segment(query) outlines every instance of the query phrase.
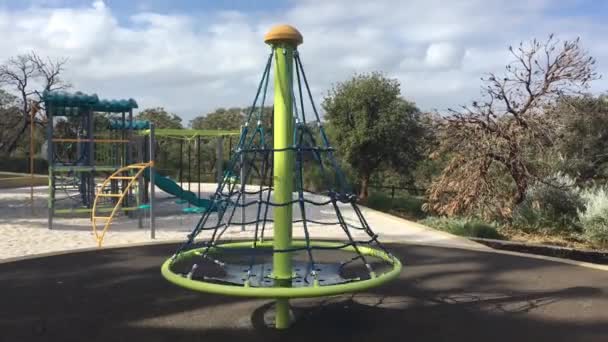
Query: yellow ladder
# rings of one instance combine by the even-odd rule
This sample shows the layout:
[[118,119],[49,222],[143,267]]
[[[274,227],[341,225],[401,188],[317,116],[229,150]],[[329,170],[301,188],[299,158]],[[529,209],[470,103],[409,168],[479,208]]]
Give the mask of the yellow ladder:
[[[92,220],[93,232],[98,244],[98,247],[101,247],[106,233],[110,226],[113,219],[121,206],[125,196],[129,193],[129,191],[143,173],[145,169],[152,165],[150,163],[137,163],[120,168],[110,176],[104,180],[96,195],[93,205],[92,214]],[[97,215],[98,201],[103,198],[115,198],[117,200],[109,216],[101,216]],[[121,193],[103,193],[104,190],[111,180],[119,180],[128,181],[127,186],[123,188]],[[125,176],[122,174],[127,172],[134,173],[133,175]],[[100,229],[102,224],[104,229]]]

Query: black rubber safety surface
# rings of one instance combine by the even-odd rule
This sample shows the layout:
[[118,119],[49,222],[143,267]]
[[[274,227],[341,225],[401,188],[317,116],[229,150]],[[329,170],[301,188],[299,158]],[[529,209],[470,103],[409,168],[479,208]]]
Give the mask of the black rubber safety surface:
[[272,309],[272,302],[191,292],[168,283],[160,274],[159,265],[176,249],[175,245],[148,246],[77,253],[0,264],[0,342],[42,341],[171,341],[403,341],[608,341],[608,272],[548,261],[516,256],[445,248],[405,245],[388,245],[401,259],[405,266],[400,278],[384,286],[359,294],[320,299],[304,299],[292,301],[296,322],[285,332],[269,329],[264,319]]

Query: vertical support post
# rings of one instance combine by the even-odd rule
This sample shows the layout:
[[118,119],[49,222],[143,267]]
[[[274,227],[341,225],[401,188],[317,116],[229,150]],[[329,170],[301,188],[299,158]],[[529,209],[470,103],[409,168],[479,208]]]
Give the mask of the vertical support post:
[[179,163],[179,176],[180,188],[181,188],[180,192],[183,192],[183,147],[184,141],[182,140],[180,140],[180,145],[179,152],[180,150]]
[[87,132],[89,141],[88,144],[88,154],[89,152],[88,160],[91,167],[87,180],[88,184],[86,196],[86,207],[91,209],[93,204],[95,193],[95,182],[94,178],[95,168],[95,153],[94,130],[94,123],[93,110],[89,108],[87,111],[88,122],[87,125]]
[[126,163],[131,165],[132,161],[132,152],[131,145],[133,137],[133,110],[129,108],[129,114],[128,116],[129,120],[129,124],[127,134],[127,140],[130,142],[126,144],[127,148],[126,157]]
[[197,163],[197,196],[200,200],[201,194],[201,163],[200,146],[201,142],[200,135],[197,135],[196,145]]
[[[133,140],[133,129],[134,125],[133,120],[133,111],[130,107],[128,114],[128,119],[129,121],[127,133],[127,138],[128,142],[126,144],[126,154],[125,158],[126,160],[126,164],[129,165],[133,163],[132,156],[133,158],[133,150],[132,146]],[[133,192],[131,187],[128,192],[128,196],[125,199],[125,206],[131,206],[132,204],[130,200]],[[128,182],[126,182],[125,186],[128,186]]]
[[[144,162],[149,161],[152,159],[150,155],[149,144],[149,135],[144,135],[143,138],[142,147],[143,145],[143,154],[144,156],[142,160]],[[144,202],[147,203],[149,202],[149,177],[144,177]]]
[[[127,152],[128,144],[123,143],[120,144],[120,167],[123,167],[129,165],[127,159]],[[120,135],[122,141],[126,140],[126,136],[127,122],[126,115],[125,111],[121,111],[121,120],[119,128],[120,130]],[[122,192],[127,186],[127,180],[119,180],[120,187],[119,192]],[[128,195],[127,200],[122,202],[123,207],[128,205]]]
[[[191,168],[192,160],[191,155],[192,145],[192,141],[190,140],[188,140],[188,147],[187,151],[188,159],[188,183],[187,188],[189,193],[191,190],[191,183],[192,179],[191,174]],[[188,207],[190,207],[190,203],[188,203]]]
[[217,180],[218,184],[222,182],[223,176],[223,136],[219,136],[218,138],[216,150],[216,155],[217,163],[216,161]]
[[[138,182],[137,200],[138,212],[138,228],[143,228],[143,222],[144,210],[142,210],[140,206],[144,203],[145,199],[145,184],[144,177],[139,177]],[[142,135],[133,140],[137,147],[138,162],[146,162],[145,156],[145,152],[144,151],[146,147],[145,144],[145,139]]]
[[34,185],[34,155],[35,151],[34,144],[34,134],[35,116],[39,109],[39,106],[37,102],[32,102],[30,110],[30,146],[29,153],[30,161],[29,159],[30,179],[30,199],[32,214],[34,211],[34,189],[33,191]]
[[[240,181],[241,201],[241,231],[245,231],[245,227],[244,223],[246,222],[246,206],[245,208],[247,194],[245,193],[246,189],[246,182],[245,178],[246,174],[246,168],[245,163],[246,161],[244,152],[239,152],[241,153],[240,158],[240,173],[239,177]],[[244,126],[242,126],[241,129],[242,135],[244,130]]]
[[[121,114],[121,124],[120,128],[119,126],[121,139],[124,140],[126,139],[126,115],[124,111]],[[125,160],[126,150],[126,144],[122,143],[121,142],[120,155],[120,166],[123,167],[127,165],[128,165],[126,159]]]
[[[294,168],[294,151],[287,149],[293,146],[293,135],[294,121],[292,104],[293,84],[293,57],[296,46],[302,42],[302,35],[294,28],[286,25],[282,25],[273,28],[265,37],[265,42],[271,45],[274,51],[275,64],[274,77],[274,102],[273,137],[274,157],[273,169],[274,203],[283,204],[292,201],[294,184],[293,174]],[[290,252],[277,252],[277,251],[290,249],[292,242],[292,204],[274,207],[273,274],[275,281],[275,286],[284,287],[291,287],[292,275],[292,257]],[[284,329],[288,328],[291,322],[291,317],[288,299],[276,299],[275,328]]]
[[87,165],[94,166],[95,164],[95,156],[94,151],[95,153],[94,130],[94,125],[93,110],[91,109],[87,109],[87,131],[88,145],[87,143],[88,149],[88,160],[89,164]]
[[155,239],[155,218],[154,213],[155,191],[155,169],[154,171],[155,163],[155,137],[154,124],[150,121],[149,142],[149,153],[150,159],[149,176],[150,182],[149,203],[150,231],[150,235],[151,239]]
[[51,229],[53,224],[54,207],[55,189],[53,169],[54,165],[54,157],[53,134],[53,112],[54,108],[47,102],[45,105],[47,116],[47,150],[48,172],[49,185],[48,208],[48,228]]
[[83,139],[83,138],[79,129],[76,134],[76,137],[78,141],[76,143],[76,161],[82,158],[80,157],[83,156],[83,146],[86,146],[79,140]]
[[145,183],[142,176],[138,181],[137,204],[138,207],[137,212],[138,224],[138,228],[141,229],[143,228],[143,222],[144,212],[140,207],[144,202],[144,185]]

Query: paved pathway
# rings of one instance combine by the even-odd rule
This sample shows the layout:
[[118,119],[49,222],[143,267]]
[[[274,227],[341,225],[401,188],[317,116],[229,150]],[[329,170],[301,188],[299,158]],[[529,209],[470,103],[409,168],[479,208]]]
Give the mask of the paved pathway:
[[298,319],[291,329],[281,333],[268,329],[263,321],[264,314],[271,306],[270,301],[235,298],[193,292],[173,286],[159,275],[159,265],[176,249],[175,244],[113,249],[61,255],[0,264],[0,341],[104,341],[206,341],[307,341],[485,341],[606,341],[608,334],[608,272],[527,257],[449,248],[393,244],[388,247],[400,257],[405,267],[397,280],[366,293],[315,300],[291,301]]

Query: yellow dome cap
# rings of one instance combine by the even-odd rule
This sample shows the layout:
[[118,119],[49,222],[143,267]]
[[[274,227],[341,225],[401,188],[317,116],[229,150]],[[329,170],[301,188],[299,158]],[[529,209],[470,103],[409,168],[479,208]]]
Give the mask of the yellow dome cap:
[[300,32],[294,27],[289,25],[284,24],[282,25],[277,25],[271,28],[271,29],[264,37],[265,43],[270,44],[278,42],[283,42],[290,43],[296,46],[303,43],[303,38]]

